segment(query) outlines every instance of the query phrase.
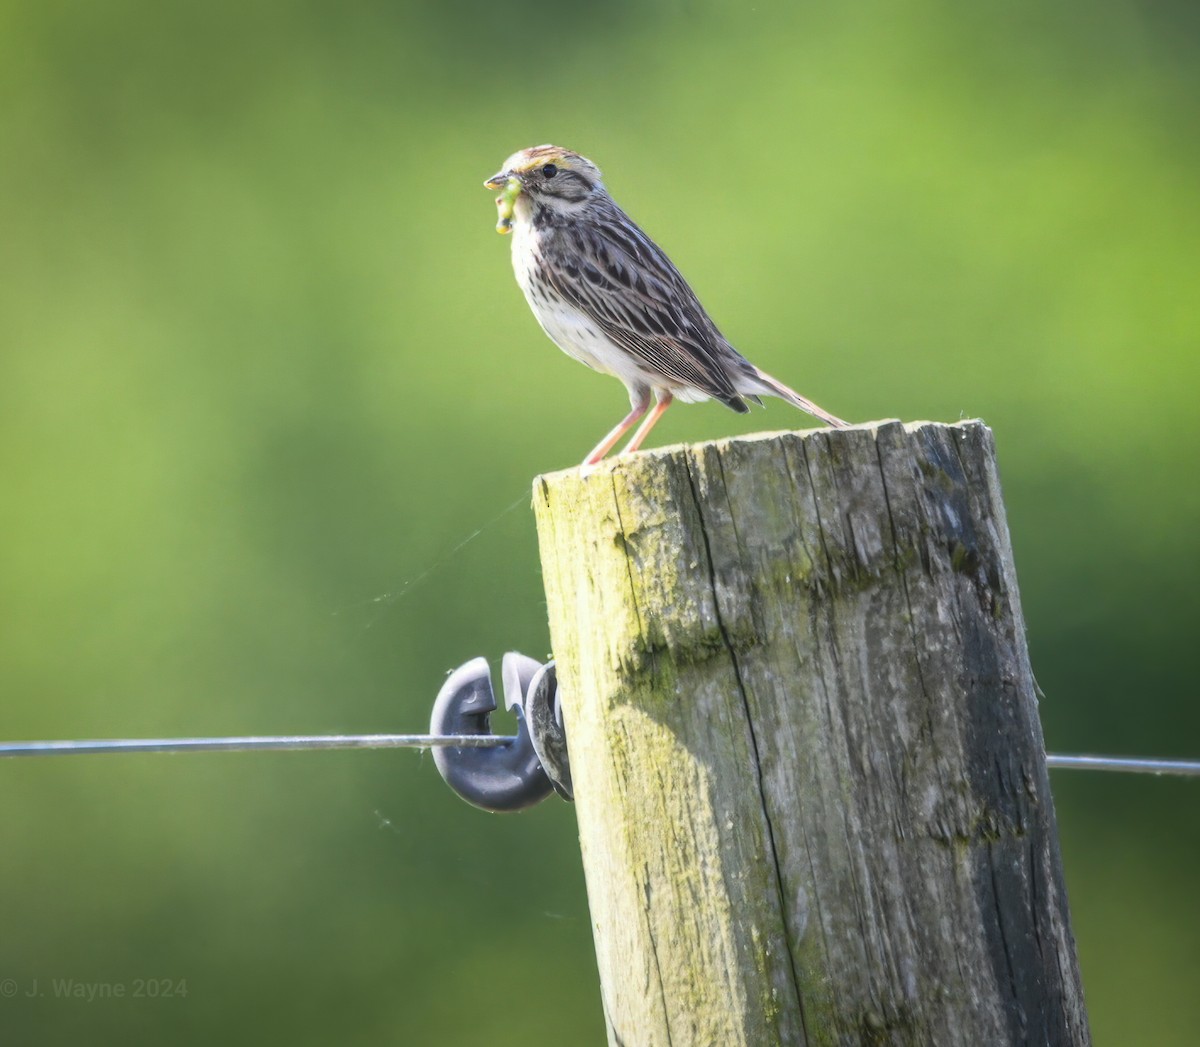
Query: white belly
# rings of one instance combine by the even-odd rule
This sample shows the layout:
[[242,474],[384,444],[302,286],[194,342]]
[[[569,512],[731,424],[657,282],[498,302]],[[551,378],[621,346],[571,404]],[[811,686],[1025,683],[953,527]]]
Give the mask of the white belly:
[[636,360],[609,339],[591,318],[557,296],[543,283],[535,284],[531,277],[538,262],[536,234],[529,222],[517,222],[514,227],[512,260],[516,278],[535,317],[548,336],[564,352],[597,371],[617,377],[627,385],[656,385],[653,381],[638,368]]
[[544,331],[564,352],[595,370],[619,378],[627,384],[651,384],[632,358],[600,331],[593,321],[570,305],[561,301],[540,302],[527,295],[531,308]]
[[539,262],[538,232],[523,211],[524,197],[518,197],[515,209],[512,248],[512,261],[516,278],[536,319],[549,337],[564,352],[595,370],[618,378],[632,391],[639,387],[672,392],[679,399],[693,402],[708,399],[706,394],[690,387],[681,387],[653,371],[643,369],[637,358],[618,346],[604,334],[594,320],[557,296],[543,283],[534,282],[533,275]]

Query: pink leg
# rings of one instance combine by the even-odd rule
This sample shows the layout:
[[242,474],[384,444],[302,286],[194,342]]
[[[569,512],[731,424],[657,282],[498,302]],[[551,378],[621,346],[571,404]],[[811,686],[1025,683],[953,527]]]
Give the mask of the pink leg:
[[668,392],[657,393],[658,398],[653,410],[640,426],[622,453],[627,453],[637,450],[641,445],[647,435],[673,401],[672,395]]
[[589,454],[584,460],[583,465],[593,465],[602,460],[619,440],[646,412],[649,405],[649,397],[648,392],[643,400],[635,404],[627,416],[612,430],[605,437]]

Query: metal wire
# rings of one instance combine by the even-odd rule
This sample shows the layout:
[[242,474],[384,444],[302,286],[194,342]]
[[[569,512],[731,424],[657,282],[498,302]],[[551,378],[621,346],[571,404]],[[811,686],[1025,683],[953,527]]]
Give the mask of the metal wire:
[[150,752],[198,752],[259,750],[366,749],[449,747],[472,748],[494,747],[516,741],[515,736],[475,735],[366,734],[362,735],[322,735],[198,737],[192,738],[31,741],[0,743],[0,758],[59,755]]
[[1149,774],[1159,776],[1166,775],[1192,777],[1200,777],[1200,761],[1085,755],[1047,754],[1047,766],[1053,769],[1076,769]]
[[[483,748],[507,745],[517,741],[516,736],[492,735],[363,734],[359,735],[308,735],[195,737],[191,738],[28,741],[0,743],[0,758],[111,753],[328,750],[453,747],[462,748]],[[1091,755],[1047,754],[1047,766],[1053,769],[1085,770],[1193,777],[1200,777],[1200,761]]]

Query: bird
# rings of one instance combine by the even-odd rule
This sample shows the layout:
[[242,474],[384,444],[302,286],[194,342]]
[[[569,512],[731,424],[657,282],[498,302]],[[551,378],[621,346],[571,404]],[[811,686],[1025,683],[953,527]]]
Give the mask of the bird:
[[635,424],[642,422],[621,453],[636,451],[673,401],[696,402],[714,398],[740,414],[749,411],[747,400],[761,405],[760,395],[779,397],[836,429],[849,425],[746,360],[725,338],[668,255],[612,200],[596,164],[575,151],[549,144],[518,150],[483,185],[498,191],[499,233],[512,232],[512,263],[517,282],[543,331],[567,354],[599,372],[618,378],[627,387],[631,410],[585,457],[584,467],[598,464]]

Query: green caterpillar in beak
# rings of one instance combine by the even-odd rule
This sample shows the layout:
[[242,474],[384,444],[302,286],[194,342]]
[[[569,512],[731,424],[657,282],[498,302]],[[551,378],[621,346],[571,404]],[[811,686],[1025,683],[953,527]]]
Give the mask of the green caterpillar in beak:
[[496,198],[496,202],[499,216],[496,231],[501,234],[511,233],[515,201],[522,191],[521,181],[514,177],[509,177],[500,195]]

